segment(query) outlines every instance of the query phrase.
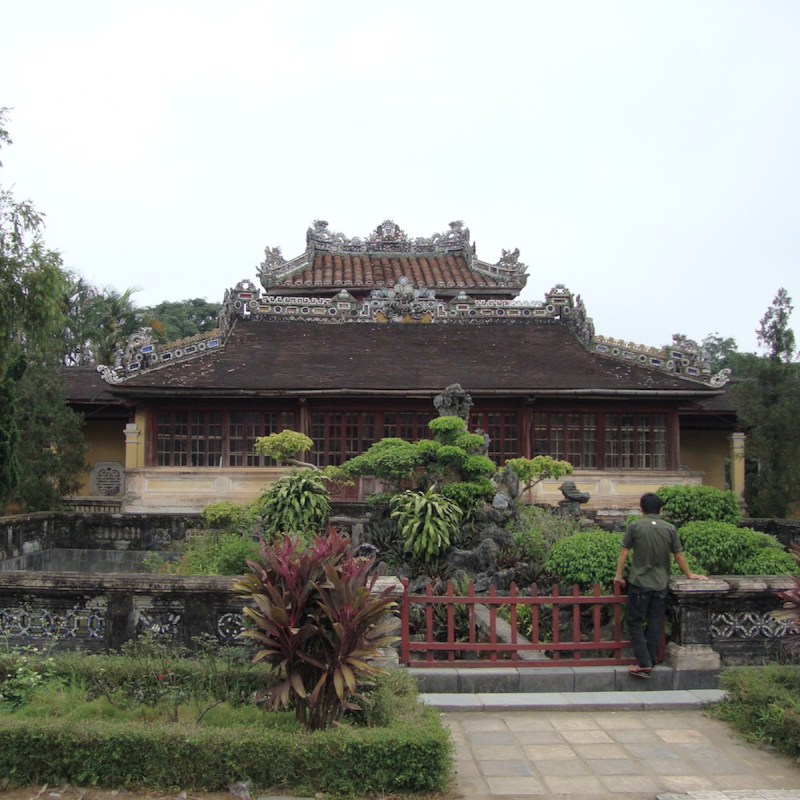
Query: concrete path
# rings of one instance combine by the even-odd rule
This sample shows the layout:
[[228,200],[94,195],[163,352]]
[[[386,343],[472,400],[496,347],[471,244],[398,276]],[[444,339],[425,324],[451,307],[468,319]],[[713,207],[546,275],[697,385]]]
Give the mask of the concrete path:
[[722,694],[708,690],[699,692],[660,692],[570,693],[549,696],[494,694],[470,695],[422,695],[423,702],[440,708],[454,738],[456,765],[455,792],[465,798],[501,798],[511,800],[521,797],[646,800],[800,800],[800,764],[785,756],[744,742],[726,724],[706,716],[701,707]]

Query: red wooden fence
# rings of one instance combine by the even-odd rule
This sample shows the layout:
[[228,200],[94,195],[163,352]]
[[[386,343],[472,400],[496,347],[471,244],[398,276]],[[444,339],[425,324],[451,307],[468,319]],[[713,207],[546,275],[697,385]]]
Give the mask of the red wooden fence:
[[[499,596],[493,586],[486,595],[477,596],[470,582],[466,595],[456,595],[453,585],[449,583],[445,595],[434,595],[430,584],[423,595],[410,595],[406,580],[401,608],[401,663],[411,667],[527,667],[619,665],[636,663],[625,651],[631,644],[623,635],[623,610],[626,598],[616,585],[612,595],[603,595],[597,584],[590,595],[582,595],[577,584],[570,595],[561,595],[557,587],[548,595],[540,595],[534,585],[528,594],[520,594],[513,583],[508,595]],[[531,636],[528,640],[517,631],[518,610],[522,605],[530,607]],[[543,628],[549,631],[546,642],[542,640]],[[413,620],[417,620],[416,630],[411,629]],[[507,632],[506,636],[498,635],[498,630]],[[457,627],[463,629],[457,637]]]

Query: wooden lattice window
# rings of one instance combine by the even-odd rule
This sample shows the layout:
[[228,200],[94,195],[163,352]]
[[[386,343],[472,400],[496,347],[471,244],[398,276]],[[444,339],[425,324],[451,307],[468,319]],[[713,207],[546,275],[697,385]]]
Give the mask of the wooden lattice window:
[[161,411],[157,413],[156,426],[156,444],[157,466],[219,467],[222,463],[223,441],[223,413],[218,411]]
[[485,413],[472,413],[470,426],[473,432],[479,429],[483,430],[490,438],[488,455],[492,460],[501,465],[510,459],[520,457],[518,427],[518,414],[514,412],[485,412]]
[[590,413],[559,413],[539,412],[534,414],[534,455],[549,455],[557,459],[569,461],[575,468],[586,469],[597,469],[597,415]]
[[607,469],[647,469],[662,470],[667,468],[667,423],[665,414],[608,414],[605,418],[605,465]]
[[311,455],[313,463],[318,466],[339,465],[349,459],[366,451],[375,441],[376,423],[375,414],[370,412],[331,412],[329,413],[312,413],[311,418],[311,435],[314,445]]

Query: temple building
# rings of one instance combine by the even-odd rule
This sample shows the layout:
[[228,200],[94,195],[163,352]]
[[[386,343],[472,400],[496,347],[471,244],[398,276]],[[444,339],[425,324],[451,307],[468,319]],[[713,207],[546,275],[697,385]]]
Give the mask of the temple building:
[[[221,498],[247,502],[283,471],[253,452],[255,438],[288,428],[305,432],[315,443],[309,458],[317,465],[340,464],[386,436],[415,440],[428,435],[427,422],[437,414],[432,401],[448,385],[459,383],[472,398],[469,426],[489,434],[489,454],[500,464],[511,457],[545,454],[572,462],[577,486],[591,495],[589,509],[625,510],[635,507],[642,492],[667,484],[703,483],[743,491],[743,441],[725,393],[726,374],[712,374],[695,344],[681,340],[659,350],[598,336],[580,298],[559,284],[534,303],[517,300],[529,276],[517,250],[503,252],[494,264],[480,259],[461,221],[428,238],[411,238],[392,221],[383,222],[366,238],[348,238],[317,220],[307,232],[307,247],[302,254],[286,260],[279,248],[268,248],[257,275],[260,285],[246,278],[226,292],[218,330],[162,346],[143,333],[131,338],[114,365],[64,370],[70,403],[85,415],[92,467],[81,500],[85,507],[111,505],[128,512],[193,511]],[[535,501],[556,502],[561,498],[555,483],[538,486]],[[370,490],[369,480],[351,489],[355,500]]]

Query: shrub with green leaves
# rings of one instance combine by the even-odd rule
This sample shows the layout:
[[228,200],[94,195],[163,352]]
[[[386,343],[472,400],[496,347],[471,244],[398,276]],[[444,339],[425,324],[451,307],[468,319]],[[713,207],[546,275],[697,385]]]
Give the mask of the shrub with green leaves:
[[236,504],[228,500],[206,505],[201,512],[201,517],[205,526],[210,529],[242,532],[250,526],[252,513],[249,505]]
[[445,551],[458,533],[462,515],[461,509],[456,503],[428,488],[425,492],[408,491],[394,496],[390,501],[391,515],[404,542],[405,550],[410,552],[414,558],[424,562],[430,562]]
[[250,572],[234,584],[234,589],[254,603],[243,610],[249,625],[242,634],[259,645],[253,662],[268,662],[282,677],[281,683],[262,692],[261,698],[273,708],[293,706],[299,723],[312,730],[324,728],[338,721],[345,710],[358,710],[357,693],[380,672],[370,661],[383,648],[397,639],[390,634],[395,622],[387,613],[395,604],[387,590],[371,595],[377,576],[369,576],[373,560],[353,558],[347,539],[333,533],[318,537],[307,547],[287,536],[273,544],[264,543],[261,552],[263,564],[249,563]]
[[554,513],[549,510],[533,505],[524,505],[519,510],[519,520],[516,524],[518,532],[524,537],[527,531],[532,531],[540,536],[544,547],[545,556],[555,543],[563,539],[585,531],[580,520],[569,515]]
[[546,552],[545,540],[540,530],[531,527],[515,531],[513,535],[514,543],[516,549],[520,560],[533,564],[542,564],[545,558]]
[[595,583],[608,592],[612,587],[622,541],[622,534],[598,531],[587,533],[579,533],[554,543],[547,556],[544,567],[547,571],[558,576],[561,583],[570,586],[577,583],[585,592],[591,590]]
[[657,490],[657,494],[664,504],[661,513],[664,519],[679,527],[694,521],[712,521],[733,524],[739,523],[742,517],[737,498],[734,492],[721,490],[711,486],[663,486]]
[[[752,567],[758,569],[765,568],[770,563],[775,565],[786,563],[787,569],[781,569],[780,574],[787,573],[792,559],[783,552],[781,545],[774,537],[728,523],[705,521],[695,521],[685,525],[678,530],[684,549],[707,574],[718,575],[749,574],[746,570]],[[773,551],[776,555],[760,555],[765,551]],[[785,560],[780,558],[779,554],[787,556]],[[769,574],[760,571],[752,574]]]
[[736,565],[736,574],[747,575],[800,575],[800,569],[792,557],[784,551],[774,548],[762,548],[752,555],[739,561]]
[[41,653],[34,647],[26,647],[11,651],[0,656],[0,704],[7,704],[14,708],[18,708],[26,704],[43,685],[54,676],[54,659]]
[[482,478],[474,481],[463,481],[446,484],[441,487],[440,493],[458,505],[464,515],[469,515],[483,502],[491,499],[496,491],[494,486],[488,478]]
[[[385,438],[374,444],[364,453],[344,463],[341,468],[351,477],[365,475],[379,478],[396,491],[408,489],[424,491],[435,485],[442,492],[445,486],[458,483],[476,484],[475,488],[463,494],[464,499],[471,505],[477,492],[482,494],[487,480],[495,474],[496,466],[492,460],[480,453],[485,444],[482,435],[467,432],[466,421],[458,417],[444,416],[431,420],[428,426],[434,438],[411,442],[397,438]],[[469,506],[462,506],[464,512],[469,513]]]
[[257,454],[269,457],[280,463],[297,463],[296,457],[312,449],[314,443],[307,435],[291,430],[284,430],[280,432],[257,438],[254,449]]
[[318,471],[307,469],[293,469],[289,475],[285,476],[264,491],[258,501],[258,509],[264,536],[270,540],[286,533],[297,536],[308,542],[326,528],[331,506],[328,489],[324,478]]
[[400,486],[403,482],[411,479],[422,464],[422,455],[419,448],[414,444],[399,438],[384,438],[370,447],[367,451],[345,462],[342,466],[343,471],[350,477],[355,477],[365,475],[377,477],[396,487]]

